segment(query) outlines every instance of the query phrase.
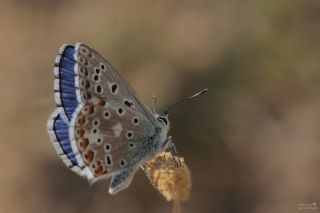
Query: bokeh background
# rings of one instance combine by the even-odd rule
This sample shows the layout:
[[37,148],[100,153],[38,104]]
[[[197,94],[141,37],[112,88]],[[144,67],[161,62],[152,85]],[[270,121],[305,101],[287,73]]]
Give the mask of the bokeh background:
[[118,69],[146,103],[151,106],[153,94],[157,94],[159,111],[178,99],[204,88],[209,88],[209,92],[191,103],[176,108],[171,114],[171,132],[180,155],[184,156],[192,172],[193,184],[190,200],[182,205],[183,212],[256,213],[280,212],[285,213],[311,211],[299,209],[299,204],[312,204],[320,210],[320,2],[316,0],[301,1],[297,0],[239,1],[235,0],[161,1],[138,0],[134,1],[62,0],[51,1],[35,0],[1,0],[0,5],[0,95],[1,99],[0,114],[0,134],[1,138],[0,153],[0,212],[112,212],[155,213],[170,212],[172,207],[149,183],[143,172],[139,171],[128,189],[114,196],[107,195],[108,181],[100,182],[92,186],[66,168],[53,149],[46,131],[46,120],[55,107],[53,99],[53,61],[60,46],[64,43],[83,42],[98,50]]

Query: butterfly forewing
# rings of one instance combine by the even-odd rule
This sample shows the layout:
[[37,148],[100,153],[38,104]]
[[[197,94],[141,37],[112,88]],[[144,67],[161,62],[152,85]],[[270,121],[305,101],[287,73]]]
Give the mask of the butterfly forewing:
[[110,63],[106,60],[98,53],[94,50],[87,46],[83,44],[76,44],[76,57],[78,68],[78,85],[80,93],[81,100],[84,102],[91,102],[96,99],[107,100],[114,100],[131,108],[140,113],[144,116],[149,119],[153,119],[153,115],[149,109],[141,102],[135,92],[121,76],[118,71],[114,69]]

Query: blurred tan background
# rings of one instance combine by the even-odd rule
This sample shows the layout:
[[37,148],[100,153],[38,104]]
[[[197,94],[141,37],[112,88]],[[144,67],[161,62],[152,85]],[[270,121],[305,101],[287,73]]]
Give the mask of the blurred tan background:
[[320,2],[316,0],[301,1],[295,0],[243,1],[227,0],[172,1],[168,0],[150,1],[144,0],[128,1],[93,1],[59,0],[53,1],[31,0],[2,0],[0,4],[0,95],[1,99],[0,124],[1,145],[0,150],[0,212],[108,212],[159,213],[171,211],[171,203],[166,202],[149,183],[143,172],[139,171],[128,189],[115,196],[107,194],[108,181],[89,186],[86,181],[67,169],[53,149],[46,131],[46,120],[55,107],[53,99],[53,61],[60,46],[64,43],[84,42],[102,53],[123,75],[146,103],[151,106],[153,93],[159,97],[158,110],[183,97],[204,88],[209,88],[208,94],[191,103],[179,107],[171,113],[171,132],[180,155],[184,156],[191,169],[193,177],[193,186],[190,200],[183,205],[183,212],[256,213],[268,213],[275,212],[286,213],[311,211],[299,208],[299,204],[314,204],[320,210]]

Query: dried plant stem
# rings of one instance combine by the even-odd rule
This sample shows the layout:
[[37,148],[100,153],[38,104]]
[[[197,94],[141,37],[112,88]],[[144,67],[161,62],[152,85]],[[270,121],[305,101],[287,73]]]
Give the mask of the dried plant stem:
[[181,209],[181,204],[180,200],[174,200],[173,202],[173,206],[172,213],[181,213],[182,212]]

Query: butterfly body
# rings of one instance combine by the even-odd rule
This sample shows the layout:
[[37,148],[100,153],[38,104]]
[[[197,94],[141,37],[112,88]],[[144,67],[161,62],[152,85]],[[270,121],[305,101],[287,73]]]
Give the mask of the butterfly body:
[[172,146],[171,137],[168,137],[169,123],[167,116],[152,113],[139,99],[133,90],[115,69],[97,52],[84,44],[78,43],[74,46],[70,45],[63,45],[60,50],[55,62],[54,74],[55,78],[54,85],[55,100],[57,108],[49,118],[47,126],[51,140],[58,153],[66,165],[72,170],[78,174],[85,177],[91,182],[106,178],[113,177],[108,191],[113,194],[127,187],[130,183],[134,174],[141,165],[152,159],[161,152]]

